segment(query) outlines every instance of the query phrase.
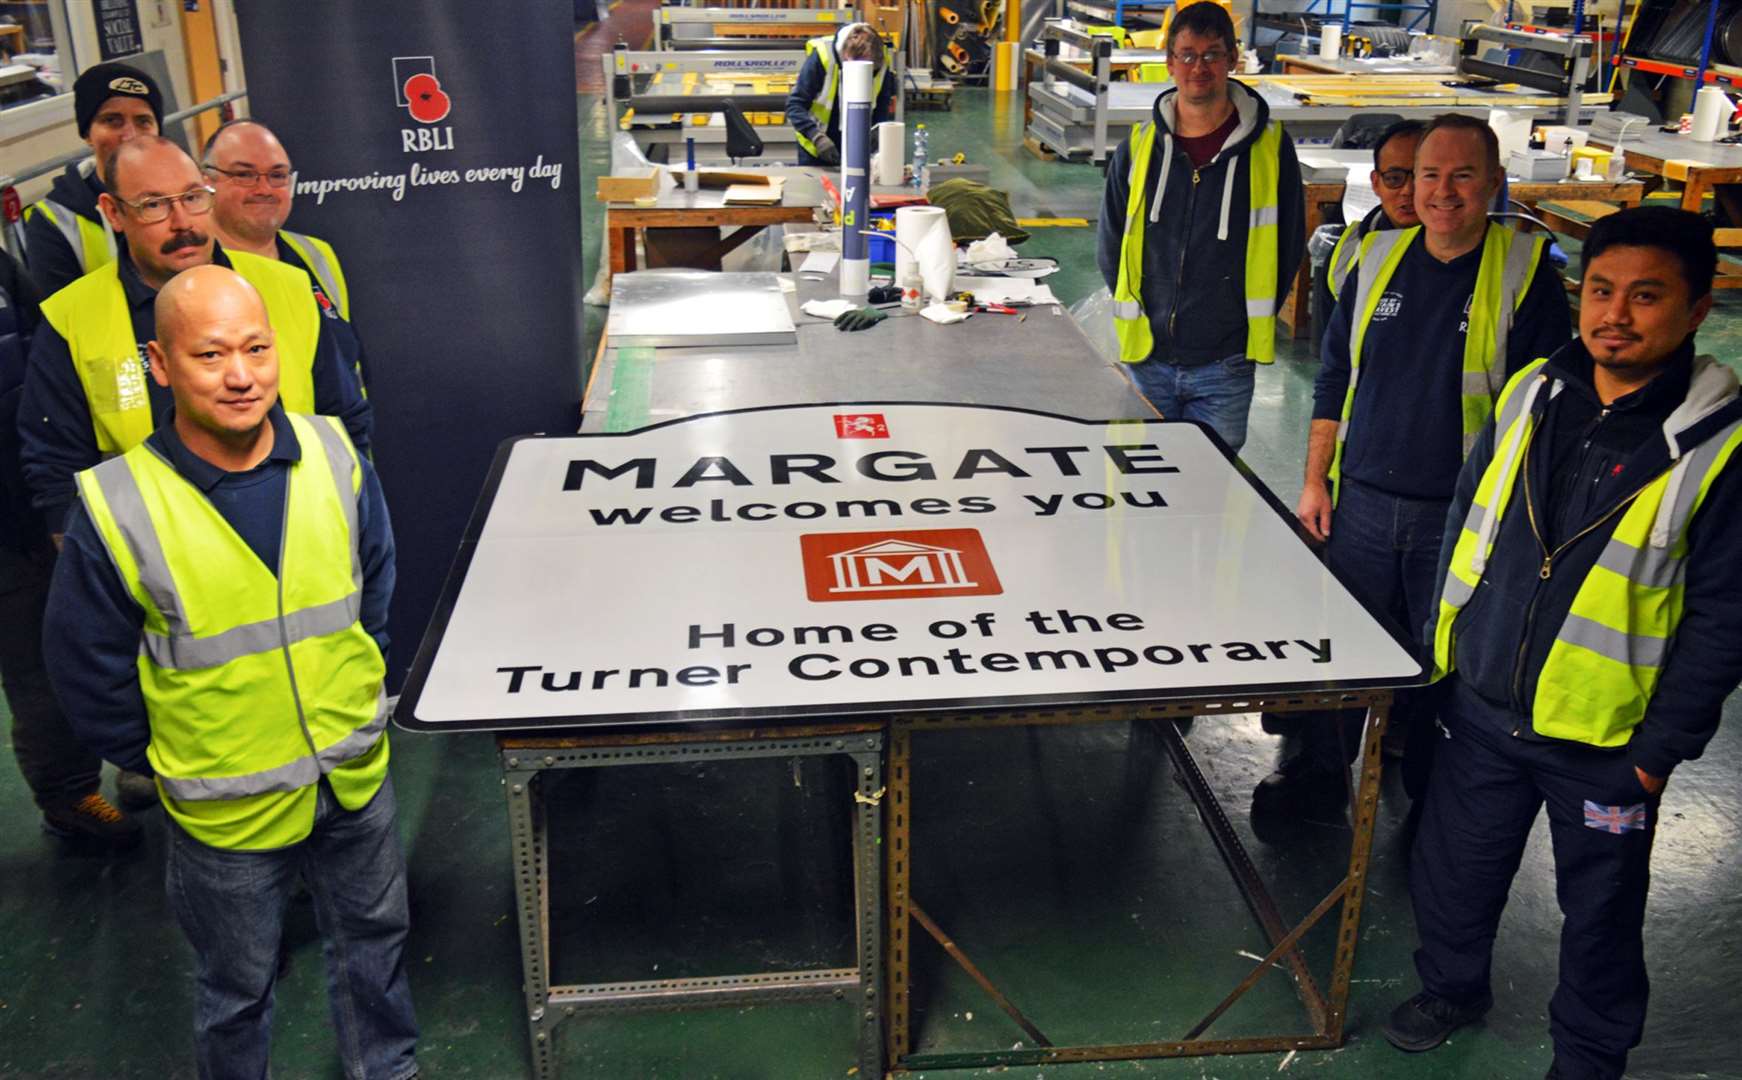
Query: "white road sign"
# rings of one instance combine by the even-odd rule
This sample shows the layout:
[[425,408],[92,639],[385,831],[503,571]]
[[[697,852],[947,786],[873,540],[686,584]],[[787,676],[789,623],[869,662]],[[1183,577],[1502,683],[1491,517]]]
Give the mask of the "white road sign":
[[1421,666],[1408,647],[1362,608],[1298,538],[1284,514],[1198,425],[1155,421],[1088,422],[1007,408],[913,404],[790,407],[704,415],[620,435],[527,438],[505,445],[483,499],[482,527],[468,539],[397,711],[400,724],[422,730],[572,726],[718,718],[793,718],[858,712],[1218,696],[1263,690],[1400,685],[1420,681]]

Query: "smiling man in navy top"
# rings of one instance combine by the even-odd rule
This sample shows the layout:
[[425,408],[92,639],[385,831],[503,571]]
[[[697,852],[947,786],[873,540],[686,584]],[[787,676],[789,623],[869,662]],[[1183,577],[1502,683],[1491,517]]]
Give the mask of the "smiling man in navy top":
[[[1545,254],[1546,237],[1519,234],[1486,218],[1503,178],[1497,138],[1482,120],[1449,113],[1430,122],[1421,139],[1415,162],[1416,227],[1372,233],[1363,239],[1359,263],[1344,284],[1325,337],[1316,384],[1305,480],[1296,515],[1313,538],[1325,544],[1327,563],[1364,602],[1414,635],[1431,616],[1438,556],[1447,512],[1462,462],[1488,419],[1509,374],[1564,345],[1573,336],[1564,290]],[[1358,741],[1327,715],[1302,720],[1303,748],[1260,784],[1254,798],[1254,813],[1344,805],[1346,768]],[[1411,734],[1405,778],[1412,791],[1420,790],[1432,734],[1421,696],[1400,695],[1393,715]],[[1356,711],[1342,722],[1359,725]]]

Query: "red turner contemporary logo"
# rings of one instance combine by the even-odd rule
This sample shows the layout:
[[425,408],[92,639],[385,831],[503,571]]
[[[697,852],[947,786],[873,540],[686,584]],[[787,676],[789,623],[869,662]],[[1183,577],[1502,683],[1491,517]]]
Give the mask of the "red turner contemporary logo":
[[1002,588],[978,529],[916,530],[802,534],[800,540],[807,595],[813,601],[876,600],[1002,594]]
[[422,127],[401,129],[402,151],[407,153],[450,150],[454,148],[452,126],[432,127],[449,117],[453,103],[449,94],[444,90],[435,70],[434,58],[430,56],[393,57],[392,61],[395,89],[395,103]]

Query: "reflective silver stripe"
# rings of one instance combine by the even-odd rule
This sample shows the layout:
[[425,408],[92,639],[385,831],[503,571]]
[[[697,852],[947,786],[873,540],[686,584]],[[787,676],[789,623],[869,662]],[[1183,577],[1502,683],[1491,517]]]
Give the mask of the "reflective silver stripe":
[[92,268],[88,265],[82,237],[79,230],[76,213],[52,200],[45,198],[36,203],[37,210],[44,215],[61,235],[77,258],[82,272],[89,272]]
[[1279,207],[1274,205],[1253,208],[1250,212],[1249,223],[1249,228],[1256,228],[1277,225],[1279,221]]
[[1338,425],[1337,434],[1338,441],[1346,441],[1346,435],[1349,425],[1348,420],[1341,420]]
[[1113,301],[1113,316],[1118,319],[1136,319],[1143,315],[1140,301],[1132,300],[1130,301]]
[[1687,455],[1688,483],[1683,483],[1677,493],[1669,521],[1669,542],[1672,546],[1684,535],[1692,517],[1694,506],[1708,472],[1728,441],[1742,425],[1742,421],[1737,421],[1708,438]]
[[1249,297],[1246,302],[1246,313],[1249,318],[1269,318],[1274,316],[1276,308],[1275,298],[1268,296],[1254,299]]
[[343,303],[345,299],[339,290],[337,273],[319,246],[308,236],[286,230],[283,234],[319,282],[323,290],[336,305]]
[[352,470],[360,467],[347,438],[338,431],[336,419],[323,416],[312,416],[304,418],[315,430],[326,453],[333,481],[343,508],[349,535],[353,588],[362,589],[362,575],[360,563],[360,543],[357,501],[359,492],[352,484]]
[[1670,643],[1668,639],[1641,635],[1631,635],[1610,628],[1583,616],[1569,614],[1556,638],[1561,642],[1584,648],[1613,661],[1635,668],[1656,668],[1661,666],[1668,653]]
[[113,458],[96,467],[93,475],[108,505],[110,514],[136,564],[138,580],[163,618],[170,634],[185,634],[187,630],[184,606],[176,590],[159,537],[152,522],[136,479],[124,458]]
[[216,801],[272,793],[293,792],[316,783],[324,773],[367,753],[377,744],[385,728],[389,712],[383,691],[378,693],[377,711],[369,723],[319,752],[318,756],[306,755],[284,765],[253,773],[217,778],[176,778],[158,774],[158,781],[169,796],[182,801]]
[[1465,606],[1473,595],[1475,587],[1464,582],[1453,573],[1448,573],[1441,597],[1442,602],[1456,609],[1460,609]]
[[1466,458],[1470,455],[1480,435],[1480,432],[1470,432],[1463,435],[1461,440],[1462,450],[1462,456]]
[[1490,371],[1474,371],[1466,370],[1462,372],[1462,392],[1465,397],[1480,396],[1486,397],[1498,392],[1491,387],[1491,374],[1495,371],[1500,371],[1503,375],[1504,363],[1499,361]]
[[283,619],[283,638],[280,633],[280,619],[274,618],[243,625],[204,638],[187,635],[145,633],[143,647],[147,656],[159,667],[180,670],[210,668],[309,639],[343,631],[358,621],[360,615],[361,593],[354,591],[337,600],[286,614]]
[[1685,569],[1685,560],[1669,554],[1668,550],[1651,547],[1637,548],[1612,536],[1598,558],[1597,565],[1620,575],[1634,585],[1657,589],[1669,588],[1679,583]]
[[1496,312],[1495,347],[1489,363],[1484,388],[1472,391],[1467,381],[1465,385],[1465,394],[1484,393],[1497,398],[1506,383],[1507,351],[1510,329],[1520,299],[1530,283],[1527,276],[1538,241],[1531,236],[1520,234],[1513,237],[1503,265],[1500,301],[1500,310]]

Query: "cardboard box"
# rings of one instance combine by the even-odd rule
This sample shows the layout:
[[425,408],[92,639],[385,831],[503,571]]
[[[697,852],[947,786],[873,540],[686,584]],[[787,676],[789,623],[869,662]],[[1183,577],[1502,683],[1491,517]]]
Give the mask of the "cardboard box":
[[603,202],[633,202],[636,198],[658,195],[658,169],[651,168],[622,175],[601,176],[597,178],[596,199]]

